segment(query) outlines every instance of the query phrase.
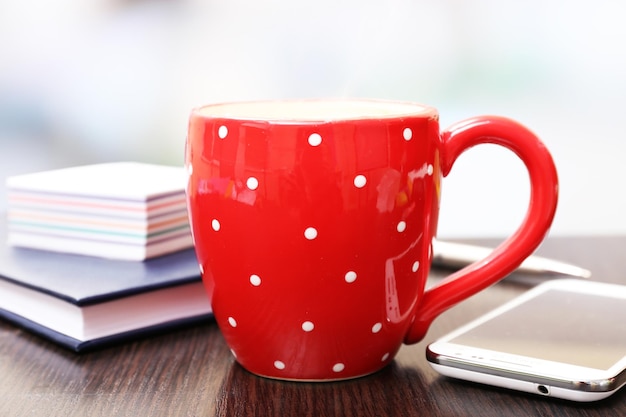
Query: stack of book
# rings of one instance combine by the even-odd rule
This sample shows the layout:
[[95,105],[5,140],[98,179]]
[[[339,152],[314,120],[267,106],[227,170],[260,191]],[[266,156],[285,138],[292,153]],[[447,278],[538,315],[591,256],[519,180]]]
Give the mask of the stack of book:
[[212,316],[212,309],[201,280],[200,270],[191,241],[184,194],[186,175],[183,168],[123,162],[70,168],[11,177],[7,181],[9,192],[9,213],[0,217],[0,317],[74,351],[84,351],[125,340],[208,321]]
[[142,260],[177,251],[192,246],[185,196],[186,174],[184,168],[129,162],[116,162],[75,167],[15,176],[7,179],[8,197],[8,241],[10,245],[110,258],[132,260]]

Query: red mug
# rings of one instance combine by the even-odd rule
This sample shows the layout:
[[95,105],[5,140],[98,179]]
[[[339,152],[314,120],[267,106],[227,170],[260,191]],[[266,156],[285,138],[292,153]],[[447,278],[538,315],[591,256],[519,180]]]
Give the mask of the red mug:
[[[510,274],[541,243],[551,224],[557,204],[558,180],[552,157],[540,140],[524,126],[505,118],[488,116],[469,119],[440,132],[437,109],[414,103],[367,100],[306,100],[215,104],[192,110],[185,155],[189,178],[187,190],[191,227],[200,267],[217,322],[236,360],[251,373],[277,379],[320,381],[346,379],[373,373],[391,362],[402,344],[420,342],[436,315]],[[446,176],[460,154],[476,144],[496,144],[512,150],[524,163],[529,173],[531,192],[527,215],[517,231],[494,250],[490,256],[455,273],[433,287],[425,290],[437,227],[442,177]]]

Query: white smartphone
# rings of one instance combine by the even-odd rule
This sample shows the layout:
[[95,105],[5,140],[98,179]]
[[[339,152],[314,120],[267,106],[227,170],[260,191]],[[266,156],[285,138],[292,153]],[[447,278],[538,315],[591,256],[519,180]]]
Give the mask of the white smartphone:
[[426,358],[435,370],[446,376],[547,396],[583,402],[605,399],[626,384],[626,286],[573,279],[563,279],[544,282],[513,300],[436,341],[428,346]]

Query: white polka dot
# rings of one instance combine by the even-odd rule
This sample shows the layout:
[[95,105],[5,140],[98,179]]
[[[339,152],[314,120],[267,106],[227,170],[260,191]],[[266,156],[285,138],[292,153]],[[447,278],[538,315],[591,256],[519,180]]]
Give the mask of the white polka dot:
[[204,268],[202,264],[199,264],[199,269],[201,274],[203,275],[204,273]]
[[258,187],[259,183],[257,178],[253,177],[249,177],[246,182],[247,187],[251,190],[256,190]]
[[357,275],[356,272],[352,271],[348,271],[345,275],[345,277],[344,278],[347,283],[352,283],[357,279]]
[[342,363],[337,363],[333,366],[332,370],[335,372],[340,372],[344,370],[345,369],[345,365]]
[[219,127],[218,131],[218,135],[220,139],[224,139],[228,134],[228,128],[225,126],[223,125]]
[[383,361],[383,362],[387,360],[389,358],[390,354],[388,352],[386,353],[382,356],[381,361]]
[[415,261],[412,266],[412,270],[413,272],[417,272],[419,269],[420,263],[419,261]]
[[230,351],[232,355],[236,358],[237,358],[237,356],[236,352],[232,349]]
[[221,226],[220,222],[216,219],[213,219],[211,223],[211,225],[214,231],[219,231],[221,227]]
[[254,274],[250,276],[250,283],[254,286],[260,286],[261,282],[261,278],[258,275]]
[[235,319],[232,317],[228,317],[228,322],[233,328],[236,327],[237,327],[237,323]]
[[428,175],[432,175],[434,170],[433,165],[431,164],[429,164],[427,168],[427,173]]
[[313,322],[309,321],[306,321],[302,323],[302,330],[304,330],[306,332],[311,332],[314,328],[315,327]]
[[407,226],[405,221],[400,221],[397,225],[397,231],[401,233],[405,231]]
[[403,138],[407,141],[411,140],[412,138],[413,133],[411,129],[409,128],[405,128],[403,131]]
[[190,163],[186,165],[186,167],[187,175],[190,176],[193,174],[193,165]]
[[322,137],[318,133],[314,133],[310,135],[308,139],[308,142],[310,145],[315,147],[320,145],[322,141]]
[[281,361],[278,360],[274,362],[274,367],[277,369],[281,370],[285,369],[285,363],[284,363]]
[[378,322],[377,323],[373,325],[371,330],[373,334],[374,333],[378,333],[382,328],[382,323]]
[[312,227],[310,227],[306,229],[304,233],[306,239],[311,240],[315,239],[317,237],[318,233],[316,229]]
[[363,188],[366,184],[367,182],[367,178],[363,175],[357,175],[354,179],[354,183],[355,187],[359,188]]

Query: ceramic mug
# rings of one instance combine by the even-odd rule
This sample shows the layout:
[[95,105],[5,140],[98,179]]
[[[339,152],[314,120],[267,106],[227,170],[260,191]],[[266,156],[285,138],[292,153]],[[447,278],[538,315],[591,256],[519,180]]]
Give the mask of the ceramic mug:
[[[420,104],[369,100],[304,100],[214,104],[191,111],[185,158],[189,176],[187,192],[191,225],[199,264],[217,322],[237,362],[254,374],[279,379],[319,381],[353,378],[375,372],[390,362],[403,343],[412,344],[423,338],[432,320],[446,309],[494,283],[513,271],[541,243],[551,224],[557,204],[558,184],[556,169],[548,150],[532,132],[514,121],[499,117],[479,117],[467,120],[440,131],[437,109]],[[425,289],[437,227],[442,178],[448,174],[459,155],[472,146],[485,143],[496,144],[512,150],[524,163],[529,173],[531,194],[526,216],[518,230],[493,251],[489,257],[454,273],[433,288]]]

